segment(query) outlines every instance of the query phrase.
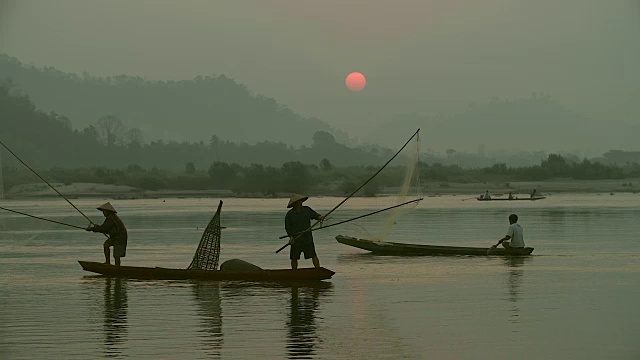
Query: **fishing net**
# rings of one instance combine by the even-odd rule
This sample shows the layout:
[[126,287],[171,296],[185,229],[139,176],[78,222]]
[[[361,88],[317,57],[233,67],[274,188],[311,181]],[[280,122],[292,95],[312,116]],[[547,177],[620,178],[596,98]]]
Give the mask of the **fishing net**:
[[403,172],[404,176],[397,187],[386,188],[386,194],[393,194],[389,196],[392,204],[401,204],[410,202],[410,204],[405,205],[394,208],[380,216],[374,224],[369,224],[366,228],[356,223],[351,223],[348,225],[351,236],[359,237],[374,240],[384,241],[388,238],[397,226],[398,220],[402,217],[403,213],[417,207],[418,201],[411,202],[408,200],[417,199],[422,199],[423,196],[420,181],[419,160],[420,148],[419,130],[406,145],[400,153],[397,161],[404,161],[404,171],[402,165],[398,165],[385,169],[385,171],[395,171],[399,173]]
[[202,237],[192,261],[188,268],[188,269],[211,270],[217,270],[218,266],[220,251],[221,228],[220,223],[220,216],[222,201],[220,201],[216,212],[203,233]]
[[[420,183],[419,164],[420,142],[419,132],[417,133],[412,144],[405,149],[406,163],[405,174],[398,193],[395,197],[394,203],[400,204],[412,199],[422,198],[422,188]],[[382,227],[379,232],[378,240],[386,240],[394,229],[398,220],[404,212],[417,206],[419,202],[416,202],[411,205],[400,207],[393,209],[387,214],[382,223]]]

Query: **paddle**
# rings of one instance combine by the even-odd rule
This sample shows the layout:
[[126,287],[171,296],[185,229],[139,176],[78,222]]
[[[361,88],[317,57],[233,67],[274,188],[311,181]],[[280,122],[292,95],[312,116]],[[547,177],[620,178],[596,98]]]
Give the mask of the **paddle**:
[[487,251],[487,255],[490,255],[491,251],[495,249],[500,245],[502,241],[500,241],[496,244],[491,246]]

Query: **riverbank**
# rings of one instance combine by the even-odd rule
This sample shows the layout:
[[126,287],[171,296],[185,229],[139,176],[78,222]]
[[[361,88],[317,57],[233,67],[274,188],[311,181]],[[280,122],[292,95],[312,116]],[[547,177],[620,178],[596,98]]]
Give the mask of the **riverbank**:
[[[538,195],[547,195],[558,193],[634,193],[640,192],[640,178],[611,180],[585,180],[559,179],[543,181],[529,181],[502,183],[472,183],[436,182],[423,184],[423,192],[425,196],[451,195],[480,195],[487,190],[494,196],[505,196],[510,192],[519,197],[528,196],[532,190],[536,188]],[[69,184],[53,183],[58,191],[69,198],[96,197],[119,199],[178,197],[245,197],[249,198],[288,197],[290,194],[272,194],[268,195],[251,193],[237,194],[227,190],[145,190],[127,186],[91,183],[73,183]],[[40,183],[15,186],[5,193],[5,198],[12,199],[58,196],[48,185]],[[344,196],[336,189],[314,189],[308,195],[319,196]],[[398,188],[385,188],[378,194],[381,196],[398,194]]]

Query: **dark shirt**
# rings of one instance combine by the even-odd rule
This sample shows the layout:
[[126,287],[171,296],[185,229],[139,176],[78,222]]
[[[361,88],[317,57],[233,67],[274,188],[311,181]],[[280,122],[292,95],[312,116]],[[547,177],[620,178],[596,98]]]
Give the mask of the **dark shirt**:
[[126,244],[128,236],[126,228],[124,224],[120,218],[115,214],[109,214],[105,219],[102,225],[95,225],[92,231],[96,232],[100,232],[108,235],[113,241],[117,243]]
[[312,232],[308,231],[296,238],[300,232],[307,230],[311,227],[311,219],[319,219],[321,215],[315,212],[314,210],[307,206],[303,206],[301,211],[295,211],[293,208],[287,212],[285,219],[285,229],[288,235],[294,237],[296,243],[313,242]]

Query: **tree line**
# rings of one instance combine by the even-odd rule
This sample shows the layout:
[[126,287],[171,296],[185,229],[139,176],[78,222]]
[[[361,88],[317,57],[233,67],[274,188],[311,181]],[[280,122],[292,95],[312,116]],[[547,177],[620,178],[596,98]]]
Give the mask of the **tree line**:
[[[157,168],[146,169],[134,163],[119,169],[100,167],[68,168],[55,167],[42,172],[43,176],[53,182],[68,184],[79,182],[124,185],[144,190],[227,190],[237,195],[275,196],[284,193],[298,193],[328,195],[346,195],[355,190],[379,168],[374,166],[359,166],[335,167],[327,158],[316,164],[306,164],[299,162],[287,162],[278,167],[253,163],[246,166],[216,160],[207,169],[197,169],[192,162],[185,163],[183,171],[164,170]],[[483,183],[487,182],[504,183],[515,181],[541,181],[559,178],[566,178],[583,180],[619,179],[640,177],[640,164],[634,163],[623,166],[597,163],[586,159],[580,162],[571,162],[556,154],[552,154],[539,165],[523,167],[508,167],[504,164],[495,164],[489,167],[473,169],[464,169],[456,165],[428,164],[420,162],[418,170],[423,186],[428,187],[434,182],[469,183]],[[359,195],[372,196],[383,193],[385,188],[396,188],[402,183],[405,170],[403,164],[388,167],[363,188]],[[6,191],[13,186],[38,181],[28,170],[4,167],[3,172]]]

